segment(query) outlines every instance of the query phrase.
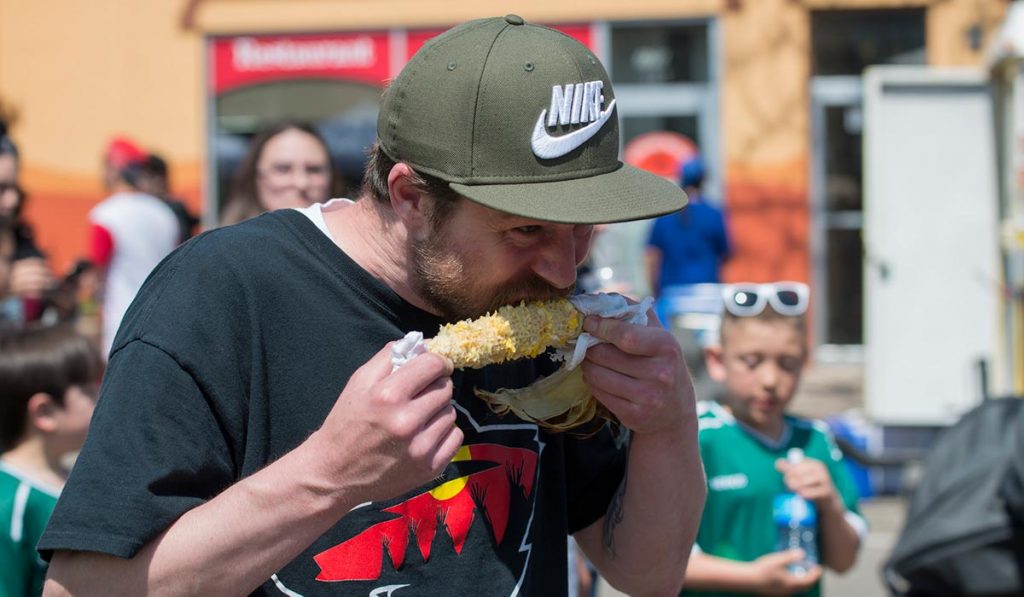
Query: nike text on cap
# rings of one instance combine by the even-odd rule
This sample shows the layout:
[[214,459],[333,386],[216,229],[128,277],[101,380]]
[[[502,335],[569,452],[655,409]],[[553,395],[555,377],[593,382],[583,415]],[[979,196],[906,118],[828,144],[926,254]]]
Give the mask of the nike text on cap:
[[530,218],[565,223],[598,223],[634,220],[666,214],[681,209],[687,200],[681,189],[669,181],[620,162],[616,103],[609,77],[596,57],[583,44],[555,30],[526,23],[516,15],[471,21],[455,27],[428,42],[413,57],[386,91],[378,120],[378,142],[388,156],[448,182],[452,189],[475,202],[501,211]]

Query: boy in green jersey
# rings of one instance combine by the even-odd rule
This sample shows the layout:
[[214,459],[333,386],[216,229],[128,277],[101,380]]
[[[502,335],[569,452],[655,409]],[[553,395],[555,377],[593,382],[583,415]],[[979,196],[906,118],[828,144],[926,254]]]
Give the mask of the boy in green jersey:
[[23,329],[0,336],[0,597],[40,595],[46,567],[36,552],[36,544],[46,525],[67,475],[65,461],[81,448],[95,403],[97,385],[102,373],[102,360],[97,347],[66,326]]
[[[720,345],[707,350],[708,375],[724,385],[727,398],[721,404],[706,402],[699,406],[699,442],[708,482],[708,495],[696,543],[686,573],[683,595],[819,595],[822,570],[816,562],[842,573],[852,567],[866,526],[856,509],[857,489],[826,426],[786,414],[807,358],[805,314],[808,300],[807,285],[782,281],[774,284],[736,284],[723,287],[724,309]],[[816,538],[818,554],[807,554],[798,548],[777,552],[778,531],[772,509],[777,495],[795,493],[814,505],[817,513]],[[798,462],[786,460],[791,450],[806,456]]]

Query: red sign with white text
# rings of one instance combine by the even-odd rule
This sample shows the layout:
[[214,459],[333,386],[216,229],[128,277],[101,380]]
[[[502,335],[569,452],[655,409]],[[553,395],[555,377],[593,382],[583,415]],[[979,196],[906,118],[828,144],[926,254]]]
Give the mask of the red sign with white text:
[[291,36],[243,36],[213,40],[213,59],[212,88],[217,95],[240,87],[279,80],[321,78],[355,81],[382,86],[389,77],[390,53],[387,32],[356,33]]
[[[360,82],[383,87],[396,73],[391,73],[389,32],[350,32],[335,34],[262,36],[242,36],[214,39],[212,43],[213,67],[211,74],[211,89],[218,95],[242,87],[283,80],[324,78]],[[405,31],[406,62],[430,39],[441,33],[444,29]],[[593,50],[591,28],[588,24],[556,25],[552,27],[569,35]]]

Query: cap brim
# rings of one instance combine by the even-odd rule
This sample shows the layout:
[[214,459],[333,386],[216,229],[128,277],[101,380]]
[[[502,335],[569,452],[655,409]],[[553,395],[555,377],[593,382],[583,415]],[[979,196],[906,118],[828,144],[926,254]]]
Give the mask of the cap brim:
[[611,172],[594,176],[561,181],[514,184],[470,185],[449,182],[450,187],[461,195],[487,207],[511,214],[528,218],[561,223],[592,224],[628,221],[650,218],[678,211],[686,205],[687,199],[682,189],[668,180],[623,163],[620,168]]

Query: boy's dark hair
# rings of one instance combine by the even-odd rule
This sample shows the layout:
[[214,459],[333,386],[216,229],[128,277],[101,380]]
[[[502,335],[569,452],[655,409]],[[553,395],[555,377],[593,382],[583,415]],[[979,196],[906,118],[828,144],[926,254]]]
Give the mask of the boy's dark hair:
[[[365,171],[361,195],[369,197],[380,204],[386,205],[390,203],[388,184],[389,173],[397,163],[383,151],[378,143],[374,143],[369,152],[369,156]],[[430,213],[431,222],[436,226],[445,220],[451,214],[461,197],[458,193],[451,189],[448,183],[439,178],[414,170],[416,177],[412,180],[420,191],[434,198],[434,210]]]
[[62,406],[65,392],[73,386],[86,386],[99,380],[103,370],[103,362],[99,350],[90,340],[74,331],[70,325],[34,326],[0,335],[0,450],[7,450],[15,446],[23,437],[26,430],[28,401],[35,393],[49,394],[55,403]]

